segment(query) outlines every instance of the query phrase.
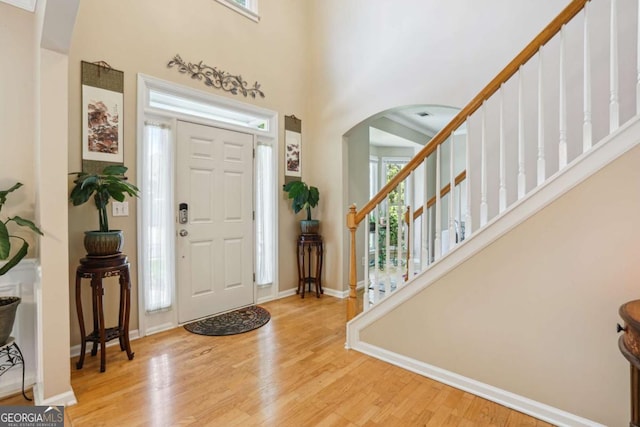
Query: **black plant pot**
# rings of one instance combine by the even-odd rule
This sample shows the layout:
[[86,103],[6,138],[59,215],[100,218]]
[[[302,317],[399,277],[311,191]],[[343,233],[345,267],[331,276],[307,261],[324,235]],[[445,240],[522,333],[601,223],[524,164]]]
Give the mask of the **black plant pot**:
[[17,297],[0,297],[0,345],[4,345],[7,341],[13,328],[17,308],[21,301],[21,298]]

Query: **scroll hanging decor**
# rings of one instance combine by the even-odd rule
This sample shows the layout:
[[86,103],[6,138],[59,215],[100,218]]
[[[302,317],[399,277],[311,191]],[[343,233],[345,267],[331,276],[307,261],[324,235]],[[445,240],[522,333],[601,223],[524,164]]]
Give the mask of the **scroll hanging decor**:
[[255,99],[257,94],[262,98],[266,97],[260,89],[260,84],[256,81],[252,87],[248,87],[248,83],[244,81],[241,75],[236,76],[229,73],[207,65],[201,61],[198,63],[185,62],[178,54],[173,59],[168,62],[167,67],[170,68],[177,66],[179,72],[189,74],[192,79],[202,80],[205,85],[226,91],[236,95],[240,93],[246,97],[248,95]]

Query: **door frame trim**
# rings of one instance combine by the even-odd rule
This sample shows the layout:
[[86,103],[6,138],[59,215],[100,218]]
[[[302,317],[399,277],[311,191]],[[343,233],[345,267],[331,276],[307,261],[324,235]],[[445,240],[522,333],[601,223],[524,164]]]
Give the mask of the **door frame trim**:
[[[278,136],[279,124],[277,112],[175,83],[138,73],[137,78],[137,140],[140,144],[144,139],[144,122],[148,119],[161,119],[171,122],[173,150],[172,156],[175,161],[176,126],[178,120],[182,120],[244,133],[253,134],[254,148],[260,143],[272,145],[273,149],[273,165],[274,183],[278,184],[279,158],[279,143]],[[268,130],[257,129],[220,121],[167,110],[150,106],[150,91],[155,91],[193,101],[203,102],[224,110],[248,114],[263,118],[268,121]],[[146,313],[143,288],[143,270],[138,267],[138,327],[141,337],[178,326],[176,293],[175,285],[173,290],[174,300],[171,308],[160,312]],[[278,298],[279,280],[278,261],[278,191],[274,191],[274,207],[275,211],[273,220],[274,234],[274,279],[271,285],[258,287],[254,281],[254,302],[259,303]],[[142,160],[141,156],[137,156],[137,182],[141,182]],[[141,241],[140,234],[142,229],[140,208],[137,217],[137,241]],[[175,190],[175,171],[173,171],[172,184],[172,196]],[[138,259],[142,259],[141,248],[138,244]],[[255,161],[254,163],[254,206],[255,204]],[[256,242],[254,238],[254,255]]]

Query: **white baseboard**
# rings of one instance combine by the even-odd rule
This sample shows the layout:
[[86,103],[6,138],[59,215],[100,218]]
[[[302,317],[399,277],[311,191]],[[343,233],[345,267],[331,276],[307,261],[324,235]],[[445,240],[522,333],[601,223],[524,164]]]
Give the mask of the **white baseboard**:
[[466,377],[387,350],[370,344],[359,341],[352,345],[353,349],[373,357],[415,373],[475,395],[547,422],[557,426],[576,427],[607,427],[598,423],[575,415],[559,409]]
[[38,406],[71,406],[77,404],[77,400],[74,393],[72,389],[64,393],[45,399],[42,394],[41,386],[38,384],[36,384],[33,389],[34,399],[34,404]]
[[293,288],[282,291],[281,290],[278,294],[277,299],[285,298],[294,295],[296,295],[296,289]]
[[[80,355],[81,344],[70,347],[70,357],[72,358]],[[129,338],[131,341],[140,338],[139,331],[138,329],[129,332]],[[106,345],[107,348],[117,344],[119,345],[119,341],[114,339],[114,340],[107,342]],[[93,344],[88,342],[86,351],[89,352],[92,345]],[[98,351],[100,350],[100,346],[98,343]],[[154,332],[160,332],[159,330]]]

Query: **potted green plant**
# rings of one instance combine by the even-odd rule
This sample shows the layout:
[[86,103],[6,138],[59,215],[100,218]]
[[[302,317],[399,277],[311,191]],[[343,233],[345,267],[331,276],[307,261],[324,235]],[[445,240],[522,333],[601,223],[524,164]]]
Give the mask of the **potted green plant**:
[[[0,268],[0,276],[6,274],[22,260],[27,255],[29,246],[28,242],[22,237],[12,234],[7,226],[11,223],[21,227],[24,227],[39,235],[43,235],[39,228],[31,221],[16,215],[0,222],[0,261],[7,261]],[[21,303],[21,298],[17,296],[11,296],[7,297],[0,297],[0,345],[4,345],[9,337],[14,324],[17,307]],[[20,188],[23,184],[18,182],[7,190],[0,190],[0,211],[7,200],[8,194]],[[12,251],[11,239],[22,241],[22,243],[17,251]]]
[[300,220],[301,232],[304,234],[317,234],[319,227],[319,220],[313,220],[311,216],[311,208],[316,207],[319,201],[319,190],[313,186],[309,186],[302,181],[291,181],[283,186],[283,190],[288,193],[288,198],[292,200],[292,208],[296,214],[305,208],[307,215],[306,220]]
[[94,173],[76,172],[71,174],[76,176],[70,196],[70,200],[75,207],[88,201],[92,195],[96,207],[98,211],[99,229],[92,231],[85,231],[84,245],[89,256],[106,256],[120,253],[123,245],[123,235],[121,230],[109,230],[107,207],[111,198],[121,202],[125,200],[126,196],[138,197],[139,189],[134,185],[128,182],[125,174],[128,168],[122,165],[111,165],[104,168],[101,174]]

